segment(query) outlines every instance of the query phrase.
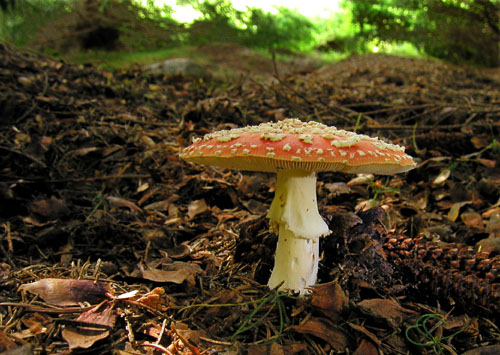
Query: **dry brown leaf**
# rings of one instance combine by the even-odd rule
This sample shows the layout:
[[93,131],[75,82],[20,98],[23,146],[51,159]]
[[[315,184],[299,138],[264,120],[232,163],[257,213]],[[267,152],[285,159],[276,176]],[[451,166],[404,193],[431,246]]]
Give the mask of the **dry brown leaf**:
[[165,269],[155,269],[148,266],[139,265],[139,269],[141,272],[143,278],[156,282],[170,282],[180,284],[186,281],[191,285],[194,285],[195,283],[194,277],[198,274],[204,272],[199,265],[181,262],[176,262],[164,266]]
[[477,158],[477,162],[478,162],[482,165],[489,168],[495,168],[496,166],[496,161],[491,159],[479,158]]
[[140,139],[143,144],[149,149],[154,149],[156,145],[156,144],[152,138],[148,136],[144,135],[140,138]]
[[475,247],[477,251],[491,253],[496,252],[500,252],[500,237],[494,237],[492,238],[491,237],[483,239],[476,243]]
[[370,341],[365,339],[361,339],[361,341],[359,345],[353,353],[353,355],[377,355],[379,354],[377,346],[375,345]]
[[381,346],[382,342],[375,334],[368,330],[363,326],[352,323],[348,323],[349,326],[355,330],[361,333],[367,337],[374,343]]
[[189,246],[183,243],[172,248],[166,249],[165,252],[167,253],[168,257],[175,259],[179,259],[187,257],[191,252],[191,250]]
[[334,198],[343,194],[347,194],[351,192],[351,189],[346,183],[342,182],[337,182],[335,183],[328,183],[324,184],[324,188],[325,188],[331,193]]
[[85,148],[80,148],[72,151],[71,154],[77,156],[84,156],[90,153],[101,150],[97,147],[83,147]]
[[21,339],[38,338],[49,332],[50,327],[48,325],[53,323],[53,318],[45,314],[39,313],[31,313],[30,316],[21,318],[21,323],[25,328],[12,334],[15,339]]
[[359,174],[354,178],[353,178],[347,182],[347,186],[363,185],[367,185],[368,184],[374,180],[374,175],[372,174]]
[[464,206],[471,203],[471,201],[461,201],[463,202],[458,202],[453,204],[450,209],[448,213],[448,219],[455,222],[459,215],[460,209]]
[[150,187],[149,183],[147,182],[145,182],[138,186],[138,189],[137,187],[136,192],[141,193],[139,192],[143,192],[149,189]]
[[490,237],[500,237],[500,213],[496,213],[498,214],[492,214],[488,221],[486,228],[486,230],[490,235]]
[[15,349],[17,346],[4,332],[0,330],[0,352],[5,352],[9,350]]
[[309,334],[317,337],[325,341],[336,351],[342,351],[346,348],[347,344],[347,337],[341,330],[335,329],[335,327],[328,319],[320,318],[313,318],[300,325],[294,325],[287,328],[289,330],[293,330],[300,333],[305,334]]
[[32,212],[47,218],[52,219],[62,217],[70,213],[69,209],[64,201],[53,197],[49,198],[51,199],[46,199],[33,202],[29,205],[31,212]]
[[462,221],[466,226],[479,229],[483,229],[483,227],[484,227],[482,218],[480,214],[476,212],[465,212],[460,215],[460,217]]
[[444,183],[449,177],[451,173],[451,171],[449,168],[445,168],[441,170],[437,177],[433,180],[433,184],[435,185],[439,185]]
[[364,313],[377,319],[382,319],[386,320],[389,324],[395,328],[399,327],[405,320],[417,314],[416,312],[405,308],[401,306],[393,300],[387,299],[368,299],[362,301],[357,304],[360,310]]
[[22,292],[29,292],[38,296],[51,305],[62,306],[75,306],[82,302],[88,302],[92,304],[100,302],[106,298],[106,293],[110,292],[108,284],[101,282],[94,283],[94,281],[88,280],[58,279],[47,278],[31,283],[21,285],[18,290]]
[[[213,301],[219,304],[227,304],[231,303],[234,304],[238,303],[242,301],[241,297],[236,290],[223,290],[220,292],[218,292],[216,299]],[[221,310],[227,310],[227,307],[219,306],[217,305],[209,308],[205,314],[204,321],[212,322],[217,316],[220,316]]]
[[273,343],[267,346],[254,346],[249,348],[247,352],[248,355],[265,355],[269,354],[278,355],[285,355],[285,353],[282,345],[278,344],[277,342],[273,342]]
[[475,135],[470,138],[470,140],[473,145],[475,149],[482,149],[489,145],[491,142],[491,138],[489,135],[485,134],[478,134],[480,135]]
[[500,207],[494,207],[490,208],[481,214],[484,219],[485,218],[489,218],[494,215],[496,215],[496,214],[500,216]]
[[290,355],[297,354],[297,353],[302,354],[306,353],[307,349],[307,345],[305,343],[301,343],[297,342],[297,343],[283,345],[282,347],[286,355]]
[[141,212],[142,212],[141,207],[140,209],[137,205],[130,201],[126,199],[119,197],[111,196],[107,196],[106,199],[108,202],[111,208],[122,208],[122,207],[130,209],[130,211]]
[[349,300],[348,298],[337,281],[335,281],[328,283],[319,285],[314,287],[311,299],[311,304],[315,307],[319,308],[323,314],[335,322],[339,319],[342,311],[345,310],[348,305]]
[[191,202],[188,206],[188,210],[187,215],[189,219],[193,219],[194,217],[207,211],[208,211],[208,207],[205,200],[203,199],[199,199],[201,200],[195,200]]
[[0,262],[0,282],[2,282],[8,279],[10,275],[12,268],[9,264],[2,262]]
[[113,327],[116,319],[116,315],[110,303],[106,302],[92,309],[81,314],[76,320],[78,325],[65,327],[62,332],[62,336],[69,345],[70,350],[77,348],[88,348],[98,341],[106,338],[109,336],[109,332]]
[[178,334],[189,341],[195,344],[199,343],[201,339],[201,337],[209,337],[209,336],[206,331],[202,330],[193,330],[189,328],[189,325],[181,322],[175,322],[175,329],[177,333]]
[[466,351],[467,352],[462,353],[462,355],[491,355],[500,354],[500,344],[495,344],[497,345],[484,346],[470,350]]
[[138,298],[135,302],[143,304],[151,308],[163,311],[166,310],[165,300],[162,296],[166,293],[165,292],[164,288],[160,287],[159,287],[154,288],[154,289]]

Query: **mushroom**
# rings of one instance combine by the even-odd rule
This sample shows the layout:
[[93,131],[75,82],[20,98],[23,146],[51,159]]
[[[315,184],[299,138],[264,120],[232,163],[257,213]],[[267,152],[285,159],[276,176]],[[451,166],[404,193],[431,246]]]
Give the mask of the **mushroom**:
[[209,133],[202,138],[195,138],[193,144],[182,150],[179,157],[191,162],[226,168],[277,173],[277,181],[274,198],[267,215],[270,221],[270,230],[278,235],[275,263],[268,284],[271,289],[281,284],[280,289],[296,292],[302,295],[308,292],[308,288],[316,283],[319,258],[319,238],[330,233],[329,228],[319,213],[317,205],[316,188],[317,171],[336,171],[348,173],[362,173],[393,174],[407,171],[415,167],[413,159],[405,153],[403,147],[385,142],[381,140],[328,126],[314,121],[304,122],[298,119],[285,119],[281,121]]

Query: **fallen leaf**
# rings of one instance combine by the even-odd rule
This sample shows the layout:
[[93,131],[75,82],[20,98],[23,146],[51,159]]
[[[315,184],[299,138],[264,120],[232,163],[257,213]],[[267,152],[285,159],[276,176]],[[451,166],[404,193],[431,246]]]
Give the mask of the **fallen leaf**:
[[495,214],[490,215],[490,217],[486,227],[486,232],[490,233],[490,237],[500,237],[500,212]]
[[413,316],[417,314],[416,312],[405,308],[401,306],[393,300],[387,299],[369,299],[359,302],[357,305],[361,311],[365,314],[373,317],[377,319],[382,319],[386,321],[395,328],[399,327],[404,321]]
[[79,156],[84,156],[90,153],[101,150],[97,147],[83,147],[85,148],[80,148],[72,151],[70,152],[72,155]]
[[17,348],[17,346],[4,332],[0,330],[0,352],[4,353],[3,352]]
[[476,243],[475,248],[478,252],[485,252],[487,253],[500,252],[500,237],[496,237],[492,238],[491,237],[483,239]]
[[77,321],[78,325],[66,326],[62,331],[62,336],[69,346],[70,350],[77,348],[88,348],[98,341],[107,338],[109,335],[109,330],[113,328],[116,318],[115,312],[109,302],[106,302],[98,306],[81,314],[75,321]]
[[423,233],[425,237],[430,239],[434,239],[438,238],[439,239],[452,235],[453,231],[451,227],[449,225],[443,224],[441,225],[437,225],[424,228]]
[[359,345],[353,353],[353,355],[377,355],[379,354],[377,346],[375,345],[370,341],[365,339],[361,339],[361,341]]
[[69,209],[63,200],[58,199],[54,197],[49,198],[51,199],[46,199],[33,202],[29,205],[30,211],[37,214],[47,218],[52,219],[62,217],[70,213]]
[[319,308],[322,313],[336,323],[340,317],[341,312],[347,308],[349,300],[345,293],[337,281],[319,285],[314,287],[311,298],[311,303],[314,307]]
[[335,329],[335,327],[329,320],[321,318],[314,318],[309,320],[302,324],[298,325],[289,326],[286,330],[293,330],[299,333],[312,335],[324,340],[336,351],[342,351],[346,348],[347,344],[347,338],[345,334],[340,330]]
[[165,299],[161,297],[165,294],[165,289],[161,287],[157,287],[155,288],[149,292],[143,295],[138,299],[135,302],[143,304],[151,308],[156,309],[161,311],[165,311],[166,310]]
[[463,355],[491,355],[500,354],[500,345],[492,345],[488,346],[484,346],[470,350],[469,350],[465,352],[461,354]]
[[347,182],[347,186],[364,185],[368,184],[374,180],[374,175],[372,174],[359,174],[354,178],[353,178]]
[[495,168],[496,166],[496,161],[494,160],[482,158],[477,158],[477,161],[482,165],[489,168]]
[[277,342],[273,342],[272,344],[265,346],[254,346],[249,348],[247,352],[247,355],[265,355],[269,354],[278,355],[285,355],[284,349],[283,349],[282,345],[278,344]]
[[373,333],[365,328],[364,326],[355,324],[353,323],[348,323],[349,326],[355,330],[361,333],[367,337],[374,343],[378,345],[382,345],[382,341]]
[[202,330],[193,330],[188,327],[190,326],[186,324],[181,322],[175,322],[175,329],[177,333],[178,334],[189,341],[195,344],[199,343],[201,339],[201,337],[209,337],[209,336],[206,331]]
[[465,212],[460,215],[460,217],[462,221],[466,226],[479,229],[483,229],[483,222],[482,218],[480,214],[476,212]]
[[191,250],[189,246],[183,243],[172,248],[166,249],[165,252],[167,253],[168,257],[175,259],[179,259],[187,257],[191,252]]
[[479,134],[477,135],[473,135],[470,140],[473,145],[475,149],[482,149],[489,145],[491,142],[491,137],[490,137],[486,134]]
[[139,192],[143,192],[149,189],[150,186],[148,182],[146,182],[144,183],[139,186],[138,187],[136,191],[136,192],[141,193]]
[[201,200],[195,200],[191,202],[188,206],[188,210],[187,215],[189,219],[193,219],[194,217],[207,211],[208,211],[208,207],[205,200],[203,199],[199,199]]
[[140,139],[143,144],[149,149],[154,149],[156,145],[156,144],[152,138],[148,136],[144,135],[143,135]]
[[331,193],[333,197],[336,197],[343,194],[347,194],[351,192],[351,188],[345,183],[341,182],[338,182],[334,183],[328,183],[324,184],[324,188],[325,188]]
[[11,351],[2,352],[2,355],[32,355],[35,353],[34,350],[34,346],[31,344],[25,344],[20,346],[10,350]]
[[299,353],[302,354],[306,353],[307,349],[307,345],[306,344],[297,342],[298,343],[287,344],[282,346],[285,353],[285,354],[290,355]]
[[62,306],[75,306],[82,302],[88,302],[92,304],[100,302],[106,298],[106,293],[110,292],[108,284],[101,282],[93,283],[95,281],[87,280],[61,279],[47,278],[31,283],[22,285],[17,289],[22,292],[29,292],[38,296],[51,305]]
[[0,282],[2,282],[8,279],[10,275],[12,267],[8,264],[3,262],[0,262]]
[[462,207],[472,202],[470,201],[461,201],[463,202],[458,202],[453,204],[450,209],[448,213],[448,219],[452,221],[456,221],[457,217],[458,218],[461,207]]
[[148,280],[156,282],[170,282],[180,284],[186,281],[191,285],[195,284],[194,276],[203,272],[203,271],[199,265],[181,262],[174,262],[174,263],[165,265],[164,268],[166,269],[158,269],[150,268],[149,266],[145,267],[143,265],[139,265],[139,269],[142,273],[142,277]]
[[141,207],[140,209],[137,205],[130,201],[120,197],[111,196],[107,196],[106,199],[108,202],[111,208],[122,208],[122,207],[131,209],[129,210],[131,211],[142,212]]
[[433,181],[433,185],[439,185],[444,183],[449,177],[451,173],[451,170],[448,168],[443,168],[438,175]]
[[484,219],[485,218],[489,218],[494,215],[497,214],[500,216],[500,207],[494,207],[490,208],[481,214]]
[[[241,297],[237,291],[233,290],[221,290],[216,296],[214,301],[218,304],[234,304],[238,303],[242,301]],[[227,310],[227,307],[219,306],[218,305],[209,308],[205,314],[204,320],[208,322],[213,322],[218,315],[220,317],[221,310]]]

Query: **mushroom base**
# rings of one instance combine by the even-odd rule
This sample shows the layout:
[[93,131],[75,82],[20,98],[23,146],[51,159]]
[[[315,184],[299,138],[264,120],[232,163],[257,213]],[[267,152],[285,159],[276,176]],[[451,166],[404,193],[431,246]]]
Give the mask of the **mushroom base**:
[[319,249],[319,238],[311,239],[298,238],[282,225],[280,226],[279,237],[275,257],[275,264],[270,278],[267,285],[273,289],[283,282],[279,289],[289,289],[304,294],[308,291],[306,288],[316,283],[318,269]]

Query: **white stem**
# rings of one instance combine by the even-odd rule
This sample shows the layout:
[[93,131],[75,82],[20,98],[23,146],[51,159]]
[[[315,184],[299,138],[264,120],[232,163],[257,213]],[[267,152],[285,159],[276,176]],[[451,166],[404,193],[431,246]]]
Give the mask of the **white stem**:
[[278,233],[278,243],[275,256],[275,264],[268,285],[271,289],[284,282],[280,289],[287,289],[303,294],[307,292],[306,288],[314,284],[317,278],[319,255],[319,237],[329,233],[328,227],[320,215],[317,207],[316,188],[316,174],[293,171],[280,171],[278,175],[275,195],[267,216],[270,220],[271,231]]

